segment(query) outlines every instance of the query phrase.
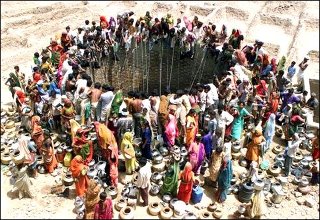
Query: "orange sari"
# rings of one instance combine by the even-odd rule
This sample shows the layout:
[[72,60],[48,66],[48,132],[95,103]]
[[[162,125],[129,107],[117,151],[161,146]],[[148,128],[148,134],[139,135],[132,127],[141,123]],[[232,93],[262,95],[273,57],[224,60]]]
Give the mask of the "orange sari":
[[50,138],[46,140],[45,143],[48,141],[48,142],[52,142],[49,144],[52,145],[48,148],[44,147],[42,147],[42,153],[44,157],[44,164],[46,169],[48,173],[52,173],[54,170],[58,165],[56,157],[53,150],[53,144],[51,139]]
[[180,172],[179,179],[181,180],[180,183],[177,197],[178,199],[184,201],[187,205],[189,202],[191,197],[193,185],[194,174],[192,170],[192,166],[190,162],[187,162],[183,171]]
[[189,150],[190,145],[194,142],[194,141],[197,131],[197,126],[195,118],[191,116],[187,116],[187,127],[188,125],[190,126],[186,128],[186,145]]
[[262,129],[256,129],[257,134],[253,132],[252,135],[252,141],[248,144],[246,156],[246,159],[249,160],[258,162],[259,158],[259,154],[260,150],[259,146],[264,140],[264,138],[262,134]]
[[84,164],[82,157],[79,154],[72,159],[70,167],[70,170],[74,179],[75,179],[76,192],[77,196],[81,196],[80,197],[84,196],[87,190],[89,183],[89,179],[87,176],[86,172],[87,168]]
[[31,136],[34,141],[36,144],[38,151],[41,152],[42,147],[44,140],[44,133],[41,126],[40,125],[40,117],[38,116],[33,116],[31,120],[31,124],[32,130]]

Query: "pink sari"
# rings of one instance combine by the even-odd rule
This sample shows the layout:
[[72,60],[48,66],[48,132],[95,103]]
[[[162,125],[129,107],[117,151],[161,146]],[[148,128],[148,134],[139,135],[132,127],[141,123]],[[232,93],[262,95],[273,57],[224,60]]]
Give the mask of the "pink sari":
[[168,141],[171,146],[173,146],[175,142],[175,137],[176,139],[179,135],[179,131],[177,125],[177,121],[175,116],[171,114],[169,114],[169,121],[167,125],[165,127],[165,134]]
[[200,142],[200,143],[193,142],[190,147],[189,150],[189,160],[192,166],[192,169],[195,174],[198,174],[200,170],[201,165],[204,159],[205,153],[205,151],[203,143]]

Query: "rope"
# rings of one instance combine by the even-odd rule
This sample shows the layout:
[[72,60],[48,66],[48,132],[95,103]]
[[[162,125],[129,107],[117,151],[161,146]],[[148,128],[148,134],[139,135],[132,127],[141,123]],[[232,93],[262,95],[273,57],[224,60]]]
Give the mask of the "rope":
[[171,86],[172,73],[173,69],[173,62],[175,49],[175,45],[174,45],[171,59],[171,66],[170,75],[168,87],[169,89]]
[[198,74],[203,63],[204,58],[206,54],[206,49],[205,52],[203,54],[202,61],[201,59],[200,65],[192,81],[189,91],[191,91],[191,89]]
[[159,92],[161,96],[161,82],[162,78],[161,80],[162,74],[162,64],[163,50],[163,43],[161,39],[161,51],[160,55],[161,53],[160,60],[160,67],[159,82]]

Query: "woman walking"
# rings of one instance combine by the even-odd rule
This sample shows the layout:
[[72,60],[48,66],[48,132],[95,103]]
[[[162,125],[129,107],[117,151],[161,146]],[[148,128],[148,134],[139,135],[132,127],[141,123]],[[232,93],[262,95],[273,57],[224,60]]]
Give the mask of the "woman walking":
[[193,185],[193,183],[195,179],[194,174],[192,170],[192,166],[190,162],[187,162],[185,165],[184,170],[180,172],[179,177],[180,183],[177,197],[178,199],[184,201],[187,205],[189,202],[191,197]]
[[269,148],[273,139],[273,137],[275,133],[275,114],[271,113],[273,114],[270,114],[269,118],[266,125],[264,133],[264,137],[266,141],[266,143],[265,148],[263,153],[265,153]]
[[232,167],[232,163],[229,157],[230,156],[225,156],[220,169],[220,173],[218,177],[218,190],[216,194],[218,203],[219,202],[222,203],[226,200],[227,195],[227,191],[230,186],[231,181],[233,173]]

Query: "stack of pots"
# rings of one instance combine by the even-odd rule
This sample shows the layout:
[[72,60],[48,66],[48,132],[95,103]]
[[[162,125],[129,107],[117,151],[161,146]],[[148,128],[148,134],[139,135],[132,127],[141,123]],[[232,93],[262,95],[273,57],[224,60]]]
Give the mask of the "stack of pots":
[[23,163],[25,159],[25,155],[23,153],[18,150],[16,150],[13,154],[13,160],[16,165],[22,164]]
[[152,152],[153,163],[152,167],[152,171],[155,172],[161,172],[165,170],[165,166],[166,166],[165,162],[163,161],[163,157],[158,150],[154,149]]
[[253,184],[249,182],[244,182],[241,186],[238,193],[238,200],[243,203],[247,203],[250,202],[251,198],[253,194]]
[[81,219],[81,215],[82,217],[83,218],[85,210],[85,204],[82,198],[78,196],[77,196],[74,203],[75,207],[75,211],[77,215],[77,219]]

